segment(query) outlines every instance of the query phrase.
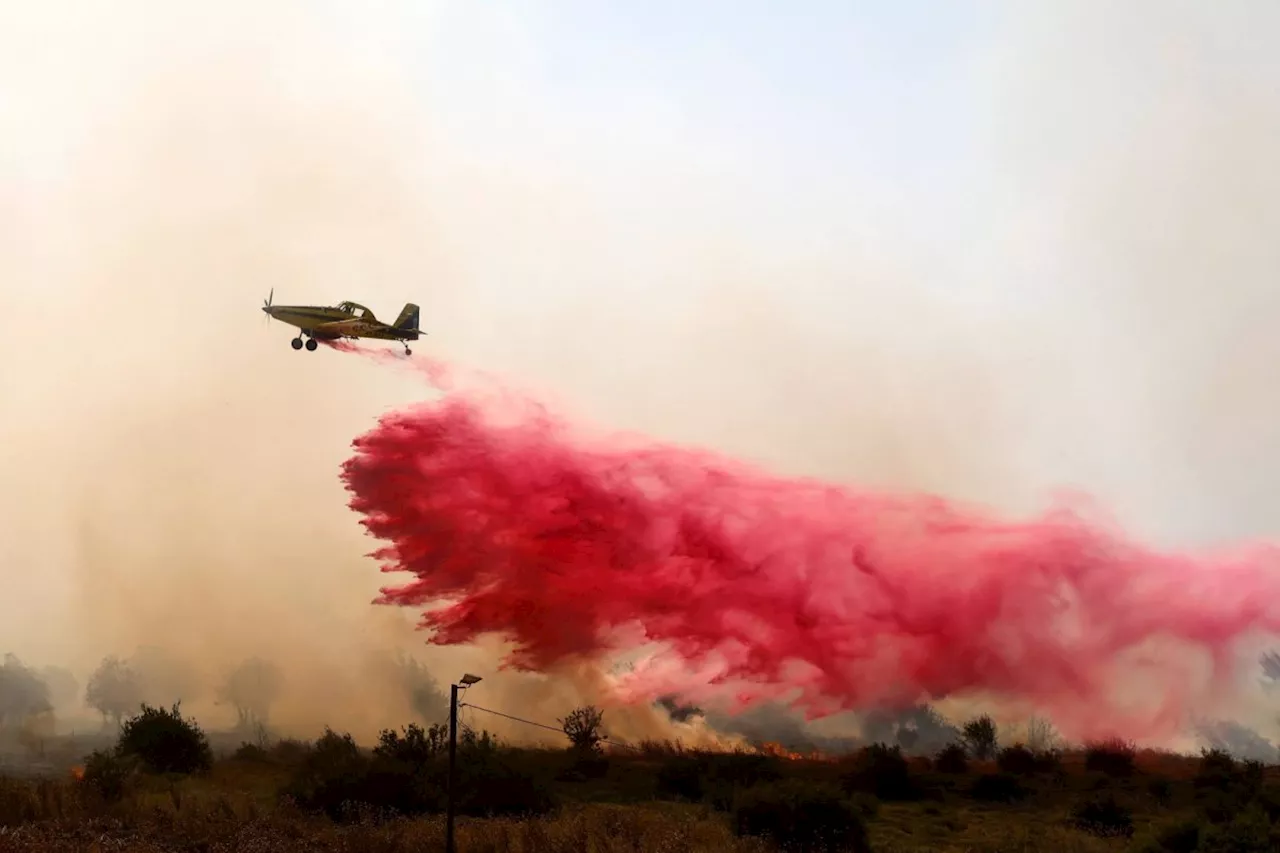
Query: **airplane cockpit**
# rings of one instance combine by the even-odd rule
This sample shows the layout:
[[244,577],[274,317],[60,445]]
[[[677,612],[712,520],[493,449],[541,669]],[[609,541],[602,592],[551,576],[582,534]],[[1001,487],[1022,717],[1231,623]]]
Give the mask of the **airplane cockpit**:
[[349,301],[343,301],[336,308],[357,318],[363,318],[368,314],[368,310],[362,306]]

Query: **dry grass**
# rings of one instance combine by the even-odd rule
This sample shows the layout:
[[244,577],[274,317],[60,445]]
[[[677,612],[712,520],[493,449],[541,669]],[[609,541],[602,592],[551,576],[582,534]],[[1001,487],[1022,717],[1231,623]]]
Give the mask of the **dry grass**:
[[[89,786],[70,778],[35,780],[0,779],[0,851],[117,851],[121,853],[245,851],[357,851],[373,853],[443,850],[444,828],[441,816],[377,821],[371,817],[344,825],[299,811],[277,794],[290,775],[288,764],[223,759],[208,776],[171,779],[145,777],[134,782],[121,802],[107,804]],[[1113,780],[1085,771],[1080,756],[1065,756],[1061,774],[1027,781],[1035,792],[1020,804],[983,804],[965,794],[974,777],[995,767],[976,767],[967,775],[945,778],[949,788],[941,799],[907,803],[864,801],[872,849],[878,853],[1029,853],[1035,851],[1098,853],[1136,849],[1140,842],[1095,837],[1070,826],[1071,807],[1100,790],[1113,792],[1132,806],[1137,839],[1151,834],[1158,825],[1194,814],[1195,793],[1189,780],[1198,767],[1196,759],[1171,755],[1139,754],[1135,778]],[[707,806],[658,802],[604,803],[614,792],[605,782],[578,785],[570,803],[549,817],[526,819],[459,819],[457,835],[459,853],[569,853],[669,851],[676,853],[766,853],[766,844],[734,837],[728,817]],[[842,768],[842,762],[785,762],[788,774],[828,780]],[[1175,785],[1174,805],[1163,807],[1151,799],[1146,786],[1157,774]],[[627,762],[631,773],[655,763],[656,750]],[[929,772],[919,764],[912,772]]]

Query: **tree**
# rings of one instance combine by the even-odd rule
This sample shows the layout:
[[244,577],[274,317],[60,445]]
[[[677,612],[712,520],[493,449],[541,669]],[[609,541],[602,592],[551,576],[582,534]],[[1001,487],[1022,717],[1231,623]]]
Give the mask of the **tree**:
[[218,692],[219,701],[234,705],[238,716],[238,728],[246,730],[266,726],[270,707],[279,696],[283,683],[283,676],[279,668],[270,662],[254,656],[246,660],[232,671]]
[[591,704],[574,710],[566,718],[558,720],[565,734],[569,739],[573,749],[585,752],[600,752],[603,738],[601,731],[603,712]]
[[147,770],[155,773],[172,773],[187,774],[207,771],[212,765],[213,757],[211,748],[203,731],[194,721],[182,717],[179,703],[175,703],[169,711],[142,704],[141,713],[128,719],[123,725],[116,749],[119,756],[137,758]]
[[962,737],[971,754],[979,760],[986,760],[994,756],[997,750],[998,741],[996,724],[989,715],[985,714],[965,723],[962,730]]
[[118,727],[125,716],[141,706],[144,698],[141,681],[136,672],[130,665],[113,654],[105,658],[89,679],[86,689],[86,703],[103,715],[105,725],[107,720],[112,719]]
[[23,726],[33,718],[52,711],[48,686],[33,670],[25,665],[14,654],[6,654],[0,664],[0,728]]

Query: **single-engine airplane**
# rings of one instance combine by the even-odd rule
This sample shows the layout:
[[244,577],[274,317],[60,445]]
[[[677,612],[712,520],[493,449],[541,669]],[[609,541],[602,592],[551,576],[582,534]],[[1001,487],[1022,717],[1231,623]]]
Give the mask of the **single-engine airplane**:
[[363,338],[398,341],[404,345],[406,355],[412,354],[407,341],[416,341],[421,333],[419,329],[419,306],[411,303],[406,304],[394,324],[388,324],[378,320],[368,308],[350,301],[344,301],[335,306],[277,306],[273,304],[273,288],[261,310],[269,317],[300,328],[299,336],[291,340],[292,349],[299,350],[304,346],[310,351],[317,349],[318,341]]

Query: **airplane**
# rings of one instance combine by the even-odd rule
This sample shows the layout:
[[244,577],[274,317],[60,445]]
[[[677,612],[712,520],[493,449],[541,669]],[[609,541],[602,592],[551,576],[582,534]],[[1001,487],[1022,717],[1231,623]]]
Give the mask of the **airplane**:
[[269,317],[300,328],[299,336],[291,340],[292,349],[298,350],[305,346],[308,351],[317,350],[319,340],[329,340],[365,338],[397,341],[404,345],[406,355],[412,354],[407,341],[416,341],[421,333],[419,329],[419,306],[411,303],[406,304],[394,324],[388,324],[378,320],[368,308],[350,301],[344,301],[335,306],[277,306],[273,304],[273,287],[261,310]]

